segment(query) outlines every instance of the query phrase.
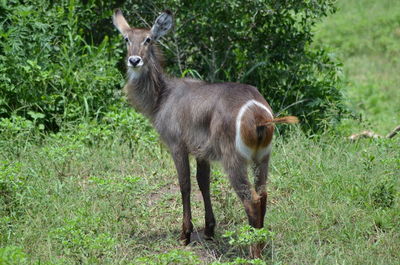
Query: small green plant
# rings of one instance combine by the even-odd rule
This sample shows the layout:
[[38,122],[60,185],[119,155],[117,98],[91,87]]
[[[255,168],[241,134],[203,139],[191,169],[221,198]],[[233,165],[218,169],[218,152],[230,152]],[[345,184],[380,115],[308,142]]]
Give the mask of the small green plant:
[[119,177],[121,176],[108,176],[104,177],[92,176],[89,179],[89,183],[96,185],[102,189],[111,193],[120,192],[131,192],[131,190],[133,190],[137,188],[137,184],[140,180],[140,178],[139,177],[131,176]]
[[373,168],[374,164],[376,158],[374,154],[369,153],[369,152],[364,150],[362,153],[362,157],[364,158],[363,162],[364,166],[367,171],[371,170]]
[[115,245],[116,241],[109,232],[100,232],[101,217],[94,217],[86,213],[81,213],[81,215],[69,220],[64,220],[64,225],[61,226],[51,231],[51,237],[60,244],[60,254],[64,255],[71,258],[79,259],[83,258],[95,261],[95,258],[108,255]]
[[132,109],[133,108],[128,108],[122,104],[121,104],[110,107],[108,112],[105,113],[102,123],[114,132],[118,132],[119,136],[123,141],[127,141],[134,145],[141,143],[137,146],[141,147],[146,148],[153,146],[158,140],[158,136],[149,121],[140,114]]
[[131,263],[129,264],[135,265],[133,264],[154,265],[165,265],[176,264],[195,265],[200,264],[200,260],[198,256],[192,252],[178,249],[164,253],[158,254],[157,254],[145,257],[141,257],[136,259]]
[[254,244],[260,243],[264,243],[268,240],[272,240],[274,238],[275,234],[267,229],[266,228],[256,229],[248,225],[244,225],[237,230],[235,231],[228,231],[224,233],[223,237],[228,238],[229,242],[230,245],[235,246],[248,246]]
[[26,189],[26,183],[27,177],[21,176],[21,164],[17,162],[18,163],[9,163],[6,161],[0,161],[0,214],[3,215],[3,214],[15,217],[18,217],[17,213],[19,212],[19,207],[22,202],[23,194]]
[[250,265],[248,264],[255,265],[264,265],[268,264],[264,261],[260,259],[250,259],[252,260],[241,258],[237,258],[230,262],[214,262],[210,264],[213,265]]
[[[87,154],[88,150],[84,148],[84,144],[80,142],[76,141],[72,141],[67,144],[58,144],[47,146],[42,150],[47,157],[51,157],[53,159],[53,163],[51,165],[55,170],[57,172],[57,176],[61,179],[64,177],[70,176],[69,175],[73,169],[73,165],[75,161],[78,161]],[[43,163],[47,163],[44,160]]]
[[26,255],[23,251],[22,248],[14,246],[5,246],[7,247],[0,248],[0,264],[9,265],[17,265],[28,264],[27,260]]
[[393,206],[394,205],[395,195],[395,189],[393,184],[387,183],[383,183],[377,186],[376,186],[374,190],[373,189],[372,197],[373,203],[376,208],[389,208]]
[[32,137],[35,130],[35,123],[32,121],[20,116],[12,115],[11,117],[7,118],[0,118],[0,140],[5,141],[3,140],[14,139]]

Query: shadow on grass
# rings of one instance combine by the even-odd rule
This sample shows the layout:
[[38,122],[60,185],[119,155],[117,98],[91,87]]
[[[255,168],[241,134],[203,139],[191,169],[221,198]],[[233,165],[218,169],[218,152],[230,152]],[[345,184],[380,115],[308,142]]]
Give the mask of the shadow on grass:
[[[229,244],[229,240],[225,238],[218,231],[216,235],[213,239],[205,239],[203,229],[195,230],[191,235],[191,242],[188,246],[184,246],[179,240],[181,230],[175,229],[174,230],[164,231],[153,231],[136,238],[136,240],[144,246],[149,253],[156,254],[154,249],[157,249],[162,252],[167,252],[176,249],[182,249],[193,252],[197,255],[204,264],[208,264],[215,261],[226,262],[231,261],[237,258],[249,259],[249,247],[243,246],[233,246]],[[272,250],[270,242],[267,242],[266,246],[262,252],[263,260],[270,260],[272,257]],[[222,233],[225,229],[221,228]]]
[[[193,232],[191,236],[191,244],[188,246],[191,246],[192,250],[198,254],[202,261],[207,262],[220,261],[224,262],[231,261],[237,258],[250,259],[249,254],[249,246],[233,246],[229,244],[229,240],[225,238],[221,235],[217,235],[214,239],[210,240],[204,238],[204,230],[198,230],[200,231]],[[267,260],[271,259],[272,255],[272,250],[271,245],[267,243],[262,253],[263,255],[263,260]]]

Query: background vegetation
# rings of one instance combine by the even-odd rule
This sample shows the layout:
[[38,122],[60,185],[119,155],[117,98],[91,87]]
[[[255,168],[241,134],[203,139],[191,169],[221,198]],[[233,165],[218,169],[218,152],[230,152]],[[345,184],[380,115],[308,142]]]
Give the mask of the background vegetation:
[[312,26],[321,18],[334,10],[333,0],[310,1],[278,0],[262,1],[214,1],[192,2],[174,0],[156,1],[133,1],[129,0],[116,2],[95,0],[85,1],[68,1],[10,0],[1,3],[0,87],[0,117],[20,116],[30,120],[40,119],[44,127],[56,132],[63,123],[86,118],[101,118],[119,99],[118,95],[123,79],[116,66],[123,56],[123,42],[110,22],[111,13],[115,7],[122,7],[132,25],[138,27],[149,27],[161,10],[167,8],[174,10],[176,26],[173,33],[163,43],[166,52],[168,71],[175,76],[192,76],[211,81],[234,81],[245,82],[257,86],[279,113],[289,112],[301,117],[303,129],[315,131],[323,129],[327,124],[339,121],[344,111],[338,86],[339,64],[332,60],[322,48],[309,48],[312,38]]
[[[400,264],[400,178],[400,138],[369,140],[350,143],[344,136],[362,129],[372,129],[384,134],[400,123],[399,64],[400,3],[394,0],[338,1],[338,12],[318,24],[319,18],[334,10],[333,1],[323,1],[277,1],[212,1],[194,2],[165,0],[161,1],[69,1],[7,0],[0,3],[0,264],[249,264]],[[287,129],[285,137],[276,136],[268,188],[269,203],[265,229],[257,235],[248,230],[244,211],[220,168],[214,164],[212,175],[212,197],[218,224],[216,238],[212,242],[200,241],[183,248],[178,241],[181,218],[180,194],[173,164],[167,151],[146,119],[126,106],[119,93],[123,84],[122,43],[110,20],[112,8],[122,6],[133,25],[143,26],[152,21],[160,10],[168,7],[176,13],[175,31],[161,45],[167,56],[167,70],[172,75],[191,75],[210,80],[242,81],[259,86],[275,110],[303,116],[304,127]],[[245,243],[264,237],[267,242],[263,260],[248,261]],[[198,189],[193,182],[193,215],[196,232],[203,228],[203,207]]]
[[358,118],[358,123],[353,120],[345,121],[341,127],[347,133],[359,129],[372,129],[381,134],[385,134],[396,126],[400,124],[400,78],[398,74],[400,70],[400,6],[396,1],[386,0],[380,1],[364,0],[362,1],[338,1],[339,12],[327,18],[325,22],[317,25],[315,38],[317,46],[329,47],[330,52],[335,54],[343,62],[346,79],[346,84],[343,90],[347,105]]

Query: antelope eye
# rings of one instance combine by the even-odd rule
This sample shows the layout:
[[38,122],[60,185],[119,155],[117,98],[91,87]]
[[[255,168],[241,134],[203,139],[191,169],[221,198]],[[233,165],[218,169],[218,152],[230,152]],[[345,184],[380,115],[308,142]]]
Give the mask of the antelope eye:
[[151,42],[151,38],[147,37],[144,42],[145,44],[149,44]]
[[125,42],[128,42],[129,41],[128,37],[126,37],[124,38]]

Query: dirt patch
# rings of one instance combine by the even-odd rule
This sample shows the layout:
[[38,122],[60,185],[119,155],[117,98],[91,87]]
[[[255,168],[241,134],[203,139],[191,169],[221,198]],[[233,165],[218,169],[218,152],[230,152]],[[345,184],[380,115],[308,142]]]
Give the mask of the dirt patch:
[[[148,205],[151,206],[156,204],[166,196],[171,195],[171,194],[176,195],[176,194],[180,195],[180,188],[178,184],[176,183],[170,183],[163,186],[157,190],[154,190],[150,195],[150,197],[148,201]],[[196,182],[194,181],[193,180],[194,177],[192,177],[192,183],[190,184],[192,185],[191,196],[192,200],[197,201],[202,201],[202,195],[198,187]]]

